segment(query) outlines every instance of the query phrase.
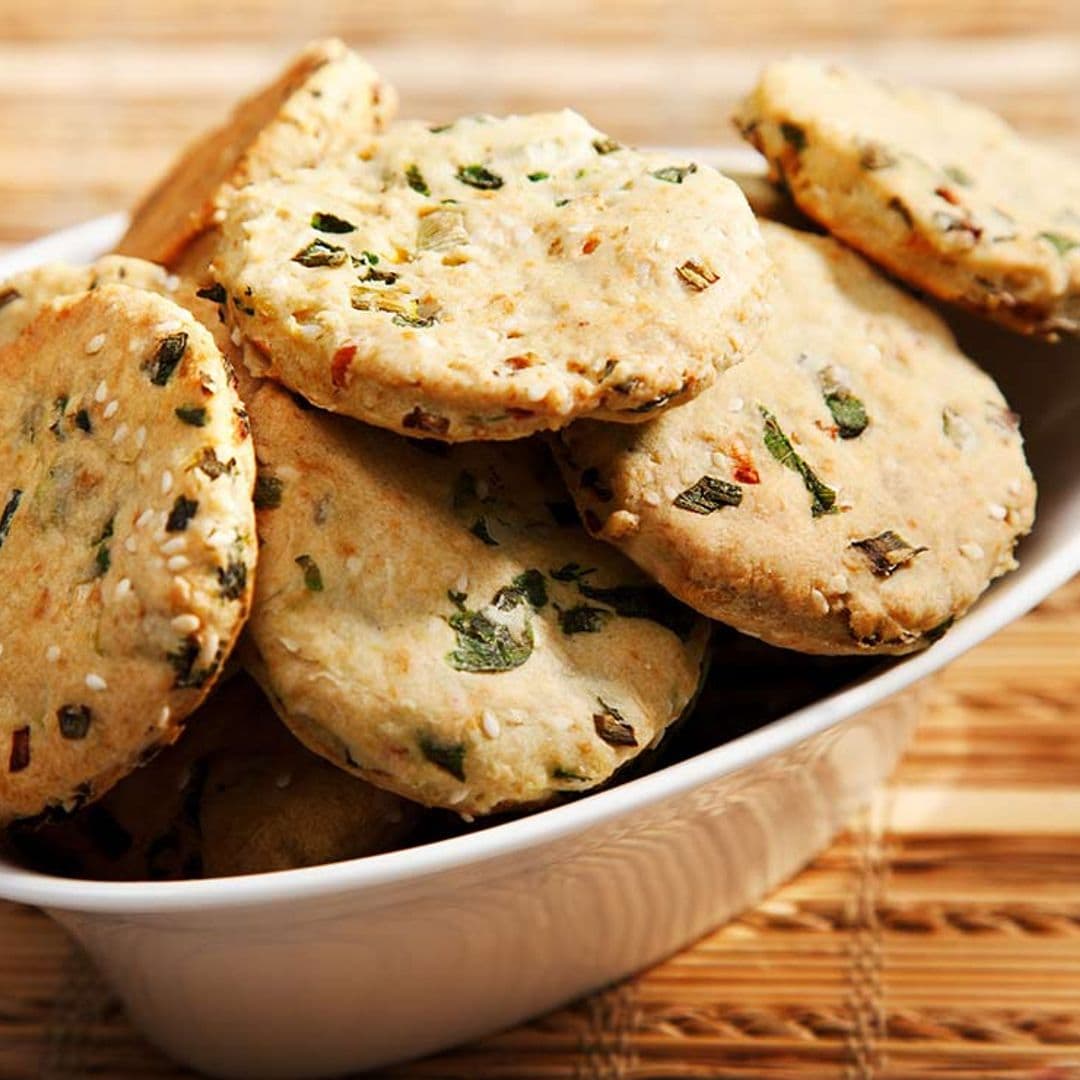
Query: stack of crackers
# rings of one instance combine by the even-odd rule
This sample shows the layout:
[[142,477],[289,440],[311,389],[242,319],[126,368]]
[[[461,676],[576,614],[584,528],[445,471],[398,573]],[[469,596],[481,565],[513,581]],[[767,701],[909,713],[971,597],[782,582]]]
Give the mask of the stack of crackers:
[[731,649],[730,630],[709,648],[713,621],[789,650],[828,656],[904,654],[935,642],[1014,561],[1014,545],[1033,525],[1035,493],[1015,413],[935,312],[880,272],[1023,332],[1050,338],[1080,330],[1080,168],[1024,141],[997,118],[954,99],[798,59],[771,65],[736,119],[800,214],[798,228],[757,217],[737,183],[700,161],[626,148],[572,111],[512,117],[470,116],[442,126],[395,120],[397,94],[340,42],[318,42],[181,158],[138,207],[117,252],[88,267],[44,266],[0,284],[1,455],[0,568],[8,595],[0,619],[0,816],[18,842],[61,872],[104,877],[171,877],[244,873],[355,857],[416,842],[433,807],[464,819],[535,808],[599,785],[658,744],[699,695],[711,652]]

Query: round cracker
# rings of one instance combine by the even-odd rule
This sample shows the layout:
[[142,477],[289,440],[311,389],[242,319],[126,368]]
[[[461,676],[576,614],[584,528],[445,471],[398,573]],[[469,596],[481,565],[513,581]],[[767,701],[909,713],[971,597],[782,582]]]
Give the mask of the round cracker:
[[343,151],[345,146],[362,134],[382,128],[396,110],[396,95],[369,65],[339,41],[334,39],[310,43],[272,83],[238,104],[225,124],[194,141],[135,209],[129,228],[117,247],[118,252],[173,266],[201,233],[210,228],[218,211],[231,192],[249,182],[276,174],[281,169],[311,165]]
[[273,384],[265,384],[250,402],[259,438],[260,574],[244,658],[289,726],[309,747],[372,782],[425,804],[476,815],[595,786],[657,739],[690,701],[698,685],[707,634],[706,623],[662,591],[620,555],[584,534],[542,444],[416,445],[383,431],[306,410]]
[[621,548],[673,593],[702,612],[777,645],[815,653],[908,652],[935,639],[974,602],[993,578],[1013,567],[1013,544],[1032,524],[1036,488],[1024,458],[1017,420],[992,380],[963,355],[940,318],[888,282],[838,242],[763,222],[763,232],[778,275],[774,317],[756,353],[694,402],[640,429],[588,423],[574,426],[562,436],[564,474],[591,531]]
[[316,404],[395,431],[450,441],[508,439],[559,427],[584,414],[632,423],[693,397],[755,340],[764,317],[768,264],[753,216],[737,186],[711,168],[618,147],[573,112],[529,116],[464,118],[444,129],[404,123],[375,138],[351,165],[305,170],[245,189],[231,204],[213,267],[232,299],[231,318],[265,356],[263,371]]
[[0,348],[0,376],[8,390],[1,426],[0,565],[8,591],[0,623],[0,723],[8,750],[0,776],[0,819],[32,815],[48,806],[82,801],[104,790],[133,767],[148,748],[174,740],[182,721],[206,695],[248,612],[255,555],[252,492],[255,465],[246,415],[230,383],[229,373],[209,333],[185,310],[149,292],[112,284],[45,306],[15,340]]
[[1025,140],[996,115],[944,93],[895,86],[834,65],[793,58],[769,65],[735,120],[745,136],[766,156],[776,177],[784,181],[801,210],[898,277],[942,299],[955,302],[1018,330],[1045,335],[1080,332],[1080,163]]

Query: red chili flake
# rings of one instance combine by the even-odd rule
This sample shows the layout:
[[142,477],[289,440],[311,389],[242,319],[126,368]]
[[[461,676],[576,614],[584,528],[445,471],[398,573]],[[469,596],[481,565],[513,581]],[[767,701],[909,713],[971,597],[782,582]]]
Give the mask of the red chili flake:
[[9,761],[9,772],[13,773],[22,771],[29,766],[31,757],[30,752],[30,729],[28,725],[15,730],[12,735],[12,740]]
[[532,354],[526,354],[513,356],[506,358],[505,363],[510,367],[516,370],[524,370],[532,365],[533,358]]
[[351,365],[357,351],[357,344],[348,344],[339,348],[334,355],[331,368],[332,383],[337,388],[346,387],[349,377]]
[[752,485],[760,483],[760,477],[750,457],[742,447],[736,446],[724,451],[731,458],[735,466],[733,474],[734,478],[738,483]]
[[835,425],[831,425],[819,420],[815,420],[815,425],[822,431],[828,434],[833,439],[837,439],[839,432],[839,427]]
[[595,236],[589,236],[583,245],[582,249],[582,253],[586,255],[591,254],[598,246],[600,242],[599,238]]
[[952,205],[957,206],[962,205],[960,199],[955,193],[945,186],[940,186],[935,189],[935,194]]

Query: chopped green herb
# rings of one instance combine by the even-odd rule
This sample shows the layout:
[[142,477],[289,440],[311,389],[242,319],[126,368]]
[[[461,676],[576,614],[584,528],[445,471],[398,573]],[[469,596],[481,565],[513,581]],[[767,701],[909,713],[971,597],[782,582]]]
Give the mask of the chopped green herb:
[[800,475],[806,488],[811,496],[812,516],[818,517],[835,511],[836,491],[820,480],[807,463],[798,455],[773,414],[763,407],[759,406],[764,422],[763,436],[766,447],[775,460]]
[[1038,234],[1039,238],[1047,241],[1055,248],[1059,255],[1064,256],[1074,249],[1080,248],[1080,240],[1075,240],[1062,234],[1053,232],[1042,232]]
[[560,208],[568,205],[571,200],[567,197],[563,197],[555,200],[554,204],[556,208]]
[[708,266],[689,260],[676,268],[676,273],[683,282],[694,291],[701,292],[719,280],[719,275]]
[[550,576],[555,580],[562,582],[573,582],[578,581],[590,574],[595,572],[595,568],[588,568],[582,567],[578,562],[570,562],[558,568],[550,570]]
[[616,708],[604,702],[602,698],[597,698],[602,711],[594,714],[593,718],[597,734],[602,740],[613,746],[619,746],[638,747],[638,742],[633,727],[629,724]]
[[868,417],[862,401],[848,390],[841,388],[835,388],[827,391],[823,397],[837,426],[840,439],[851,439],[860,436],[869,424]]
[[502,187],[504,183],[503,179],[483,166],[478,164],[459,167],[456,174],[458,180],[465,184],[481,190],[496,190]]
[[510,586],[502,587],[495,595],[491,605],[499,610],[511,610],[526,601],[532,609],[539,611],[548,603],[547,585],[543,575],[539,570],[529,569],[516,576]]
[[460,207],[442,207],[423,217],[419,222],[417,234],[417,250],[442,251],[469,243],[469,236],[464,223],[464,214]]
[[245,592],[247,581],[247,566],[242,560],[230,558],[226,566],[217,568],[216,572],[220,596],[227,600],[239,600]]
[[95,577],[100,577],[105,575],[109,570],[111,566],[111,558],[110,549],[107,544],[103,543],[97,548],[95,555]]
[[168,336],[161,340],[151,358],[143,364],[143,370],[147,372],[150,382],[154,385],[161,387],[166,386],[183,358],[187,348],[188,336],[186,332],[179,332]]
[[580,633],[593,633],[602,630],[606,622],[613,617],[613,613],[606,609],[587,604],[581,604],[568,608],[559,610],[558,615],[559,626],[563,633],[568,636]]
[[336,267],[344,265],[349,259],[348,253],[344,248],[317,238],[292,257],[292,261],[298,263],[307,268],[326,267]]
[[61,395],[54,400],[54,408],[55,418],[49,429],[59,441],[64,441],[66,437],[63,428],[63,421],[66,409],[70,398],[66,395]]
[[460,781],[464,782],[466,777],[464,768],[467,749],[465,743],[447,743],[440,741],[433,736],[425,734],[419,737],[418,742],[421,752],[427,760],[437,767],[448,773]]
[[9,756],[9,772],[14,773],[22,771],[29,766],[31,758],[30,747],[30,729],[28,725],[13,730],[12,735],[12,741]]
[[85,433],[88,434],[92,433],[92,422],[88,410],[84,408],[78,410],[75,415],[75,426]]
[[23,494],[22,490],[17,488],[12,490],[0,516],[0,547],[2,547],[8,536],[15,515],[17,511]]
[[851,546],[861,551],[867,558],[875,575],[883,577],[888,577],[901,567],[908,563],[919,554],[928,550],[925,546],[914,547],[894,531],[888,530],[875,536],[860,540],[852,541]]
[[456,670],[478,673],[496,673],[511,670],[524,664],[532,654],[534,643],[532,628],[527,623],[520,638],[516,638],[509,627],[494,620],[482,611],[468,611],[462,603],[459,610],[449,618],[449,624],[456,634],[456,648],[445,656],[448,664]]
[[355,259],[353,260],[356,265],[359,265],[364,262],[371,266],[376,266],[380,261],[379,256],[375,253],[364,250],[359,260]]
[[547,171],[535,171],[527,175],[527,179],[532,182],[537,182],[549,179],[550,175]]
[[433,126],[428,128],[429,132],[435,134],[439,134],[444,133],[453,127],[452,122],[447,124]]
[[598,154],[605,155],[622,149],[622,145],[610,138],[605,136],[593,140],[592,145]]
[[678,495],[672,502],[678,508],[702,515],[708,515],[724,507],[735,507],[740,505],[743,497],[743,490],[741,486],[705,474],[695,484]]
[[100,544],[114,536],[115,516],[113,516],[108,519],[100,532],[91,543],[92,547]]
[[324,587],[321,572],[318,565],[310,555],[302,554],[293,560],[302,569],[304,586],[309,592],[322,592]]
[[215,283],[211,285],[201,288],[196,291],[196,296],[223,306],[227,301],[227,295],[224,286],[219,283]]
[[942,170],[947,177],[955,183],[966,188],[972,186],[974,182],[970,176],[964,170],[957,166],[945,166]]
[[204,427],[207,420],[207,412],[206,407],[190,405],[179,406],[175,410],[175,415],[184,423],[190,426],[197,427]]
[[60,733],[64,739],[73,740],[80,740],[86,737],[92,721],[92,712],[88,706],[67,704],[59,707],[57,711],[57,717]]
[[284,484],[281,479],[263,472],[259,472],[256,477],[254,488],[253,501],[256,509],[275,509],[281,506]]
[[217,668],[217,658],[204,668],[195,667],[201,651],[199,639],[193,634],[187,637],[177,649],[166,654],[165,658],[175,672],[174,685],[175,689],[200,688],[213,676]]
[[167,519],[166,526],[166,532],[181,532],[186,530],[191,520],[196,516],[199,504],[197,500],[190,499],[182,495],[177,497]]
[[621,617],[648,619],[670,630],[684,641],[690,636],[697,621],[697,615],[657,585],[600,587],[578,580],[577,589],[587,598],[609,605]]
[[416,164],[410,164],[405,171],[405,175],[408,186],[414,191],[424,196],[430,196],[430,189],[418,167]]
[[574,782],[588,782],[589,777],[572,771],[562,766],[554,766],[551,771],[551,776],[555,780]]
[[475,520],[469,529],[470,532],[488,546],[498,546],[498,542],[491,534],[485,517],[481,516]]
[[784,140],[797,152],[801,152],[807,147],[807,138],[804,129],[799,125],[788,121],[780,122],[780,132]]
[[682,184],[685,178],[697,172],[697,167],[696,163],[690,163],[684,166],[670,166],[659,169],[652,172],[652,176],[659,180],[675,184]]
[[330,213],[316,212],[312,216],[310,223],[312,228],[325,233],[338,234],[350,233],[356,231],[356,226],[348,221]]

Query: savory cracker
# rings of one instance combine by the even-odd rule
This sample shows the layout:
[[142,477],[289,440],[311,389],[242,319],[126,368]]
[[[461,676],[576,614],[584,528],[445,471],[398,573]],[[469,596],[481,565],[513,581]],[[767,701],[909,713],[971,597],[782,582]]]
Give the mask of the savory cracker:
[[129,228],[117,247],[118,252],[173,266],[198,236],[211,227],[217,213],[231,192],[249,182],[271,176],[284,169],[313,165],[333,156],[368,133],[381,128],[396,110],[396,95],[367,63],[336,39],[310,43],[270,85],[238,104],[227,123],[193,143],[135,209]]
[[785,183],[799,208],[840,238],[910,284],[1025,332],[1049,336],[1080,332],[1080,163],[1025,140],[994,114],[944,93],[897,86],[839,67],[799,58],[770,64],[735,119],[744,136],[767,157],[775,178]]
[[0,726],[7,742],[6,768],[0,769],[0,820],[93,798],[136,765],[144,751],[175,739],[183,721],[209,690],[247,614],[255,555],[252,501],[254,459],[245,412],[231,385],[231,376],[209,333],[188,312],[162,297],[123,285],[109,284],[44,306],[17,337],[0,346],[0,378],[7,390],[0,422],[0,568],[7,592],[0,618]]
[[908,652],[935,640],[974,602],[992,579],[1014,567],[1013,547],[1033,522],[1035,485],[1024,458],[1018,422],[992,380],[961,353],[944,322],[835,241],[764,222],[761,227],[778,274],[774,317],[757,352],[690,404],[637,429],[590,423],[576,425],[562,435],[564,473],[591,532],[617,545],[677,596],[700,611],[771,643],[813,653]]
[[244,657],[283,719],[309,747],[373,783],[425,804],[477,815],[594,787],[659,738],[690,702],[698,685],[707,634],[706,623],[655,585],[620,555],[584,534],[543,446],[531,441],[511,446],[413,443],[392,434],[313,411],[268,382],[249,401],[258,436],[260,571]]
[[398,432],[450,441],[508,439],[563,426],[581,415],[635,423],[695,396],[754,341],[764,318],[768,265],[753,215],[737,186],[714,170],[677,158],[645,155],[616,145],[572,111],[530,116],[465,118],[443,129],[403,123],[376,137],[351,164],[308,169],[246,188],[231,202],[214,268],[231,301],[230,318],[265,357],[264,372],[321,406]]

